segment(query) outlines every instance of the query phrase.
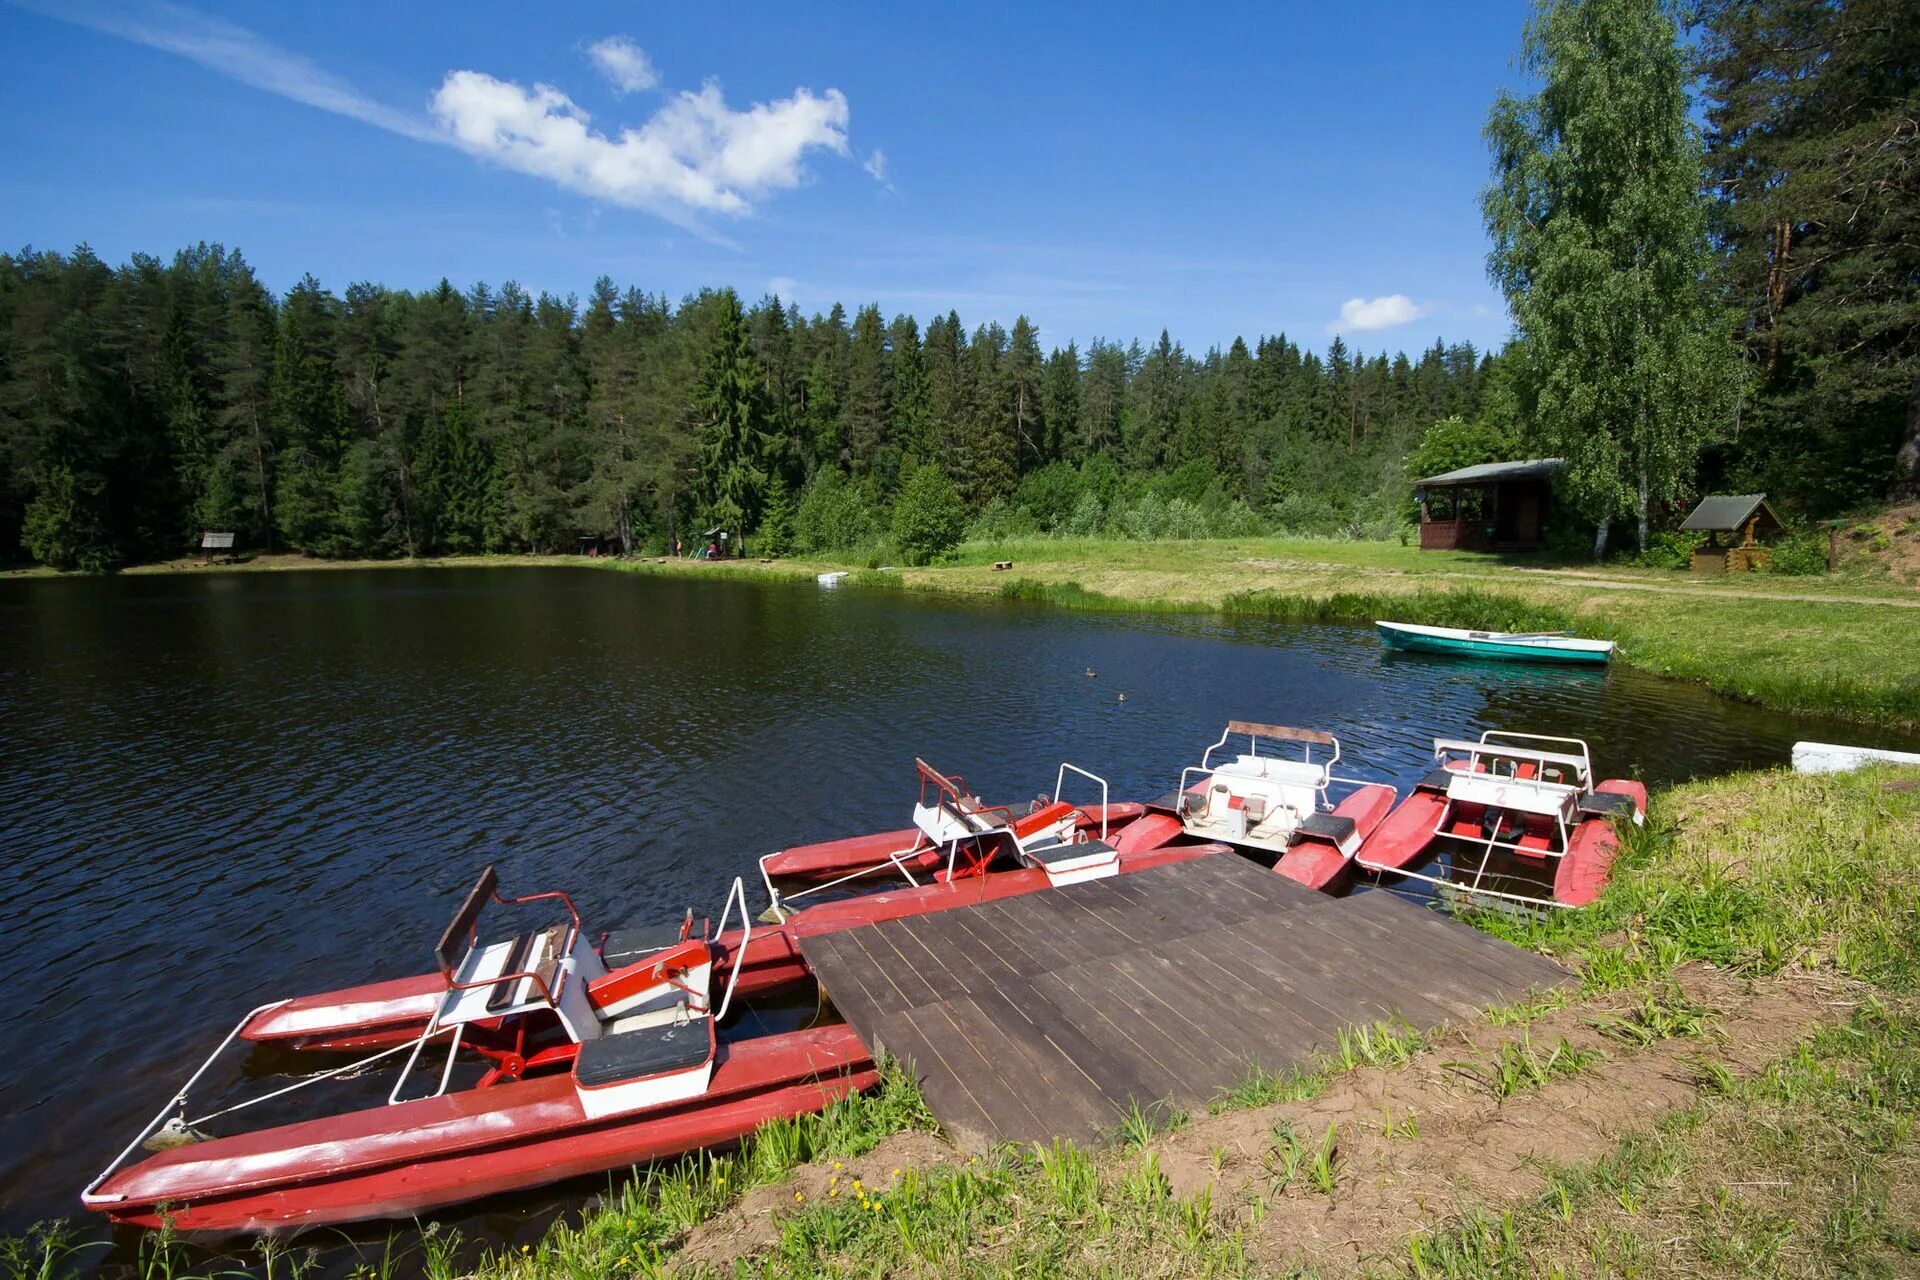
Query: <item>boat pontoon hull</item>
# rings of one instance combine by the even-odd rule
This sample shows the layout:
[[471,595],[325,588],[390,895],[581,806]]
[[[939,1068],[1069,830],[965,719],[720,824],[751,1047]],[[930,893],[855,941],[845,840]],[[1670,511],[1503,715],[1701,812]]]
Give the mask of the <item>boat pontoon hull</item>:
[[624,1115],[593,1120],[582,1103],[574,1079],[565,1072],[206,1141],[156,1154],[107,1178],[88,1201],[115,1222],[187,1232],[228,1233],[409,1216],[473,1199],[670,1157],[737,1140],[772,1118],[810,1113],[878,1082],[872,1057],[851,1028],[841,1025],[747,1039],[722,1046],[708,1086],[700,1096]]
[[1396,795],[1394,787],[1370,783],[1343,799],[1326,817],[1353,825],[1332,839],[1304,829],[1295,833],[1295,842],[1275,865],[1274,871],[1317,891],[1331,889],[1393,808]]
[[[935,846],[916,847],[926,843],[920,830],[909,828],[792,847],[778,851],[762,860],[766,874],[783,881],[829,880],[885,862],[892,853],[911,851],[899,861],[909,872],[932,872],[946,861],[946,850]],[[1079,829],[1098,832],[1104,821],[1112,835],[1121,832],[1146,811],[1140,803],[1115,803],[1104,807],[1097,805],[1080,807]]]

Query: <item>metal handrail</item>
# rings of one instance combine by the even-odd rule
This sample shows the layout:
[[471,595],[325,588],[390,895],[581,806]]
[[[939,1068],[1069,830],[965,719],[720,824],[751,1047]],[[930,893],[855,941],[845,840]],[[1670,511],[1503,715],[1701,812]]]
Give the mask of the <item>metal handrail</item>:
[[710,1015],[716,1025],[727,1014],[740,974],[741,964],[752,935],[752,922],[747,912],[743,878],[735,877],[721,916],[713,935],[716,939],[725,932],[726,923],[733,909],[734,901],[738,901],[743,924],[743,933],[738,954],[732,966],[726,993],[718,1011],[712,1011],[709,995],[709,1007]]
[[887,854],[880,861],[831,880],[784,895],[775,887],[766,863],[780,851],[763,855],[759,861],[763,882],[768,894],[769,908],[782,923],[787,917],[785,904],[803,897],[819,893],[886,869],[891,866],[906,879],[910,887],[919,887],[919,883],[901,860],[908,855],[918,853],[931,846],[923,846],[918,836],[914,845]]
[[1101,841],[1106,842],[1108,835],[1109,786],[1105,779],[1073,764],[1063,761],[1057,774],[1053,798],[1058,803],[1064,788],[1065,774],[1070,771],[1097,783],[1100,787],[1102,812],[1101,821]]
[[258,1006],[244,1015],[211,1053],[117,1157],[82,1190],[81,1199],[84,1204],[92,1205],[118,1202],[125,1197],[102,1197],[95,1195],[97,1188],[113,1174],[167,1119],[177,1105],[183,1112],[189,1092],[216,1060],[237,1037],[243,1028],[259,1015],[290,1003],[290,999],[284,998]]

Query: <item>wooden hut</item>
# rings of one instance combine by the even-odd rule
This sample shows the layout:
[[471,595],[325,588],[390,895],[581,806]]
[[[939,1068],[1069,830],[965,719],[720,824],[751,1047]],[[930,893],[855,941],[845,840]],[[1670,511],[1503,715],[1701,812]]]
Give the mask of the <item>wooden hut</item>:
[[231,531],[203,531],[200,546],[199,565],[209,565],[220,559],[230,563],[236,560],[236,534]]
[[1420,510],[1420,543],[1421,549],[1523,551],[1537,550],[1543,545],[1551,504],[1553,476],[1566,465],[1562,459],[1535,459],[1522,461],[1488,463],[1462,468],[1418,481],[1414,496]]
[[[1698,573],[1738,572],[1767,567],[1771,553],[1760,543],[1760,536],[1778,531],[1782,525],[1765,503],[1765,494],[1748,495],[1713,495],[1705,497],[1681,525],[1681,532],[1703,532],[1709,535],[1708,541],[1691,551],[1691,571]],[[1723,534],[1729,537],[1724,545],[1721,539]]]

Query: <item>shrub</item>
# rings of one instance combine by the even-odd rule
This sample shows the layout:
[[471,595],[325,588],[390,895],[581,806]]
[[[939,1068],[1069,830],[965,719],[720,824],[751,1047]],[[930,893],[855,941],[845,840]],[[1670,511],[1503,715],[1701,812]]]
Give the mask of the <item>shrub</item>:
[[896,502],[893,520],[893,536],[905,561],[912,565],[925,565],[958,544],[965,530],[966,512],[957,490],[941,468],[930,463],[923,465],[909,477]]
[[804,492],[794,520],[794,549],[804,552],[856,549],[866,546],[877,536],[879,523],[854,486],[837,470],[828,468],[818,472]]
[[1106,508],[1099,496],[1090,491],[1081,493],[1076,502],[1071,515],[1060,529],[1071,536],[1086,537],[1098,536],[1106,523]]
[[1011,506],[1002,498],[994,497],[979,513],[967,528],[966,539],[973,542],[996,543],[1030,535],[1036,531],[1036,523],[1032,514],[1025,509]]
[[1639,567],[1656,568],[1685,568],[1689,566],[1692,549],[1701,542],[1698,534],[1673,531],[1650,534],[1648,548],[1644,551],[1635,551],[1622,557],[1624,561]]
[[1820,531],[1805,531],[1783,540],[1772,549],[1770,568],[1775,573],[1798,576],[1825,574],[1828,566],[1828,538]]
[[1212,532],[1209,521],[1200,506],[1185,498],[1175,497],[1167,505],[1160,535],[1163,539],[1186,540],[1208,538]]

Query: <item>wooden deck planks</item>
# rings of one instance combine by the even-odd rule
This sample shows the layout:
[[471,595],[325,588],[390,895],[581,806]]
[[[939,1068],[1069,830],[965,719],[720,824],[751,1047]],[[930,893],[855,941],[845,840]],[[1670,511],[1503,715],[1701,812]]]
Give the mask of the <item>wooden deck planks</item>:
[[910,1062],[936,1115],[962,1142],[1096,1140],[1112,1132],[1131,1106],[1199,1107],[1243,1080],[1256,1065],[1271,1070],[1307,1065],[1334,1046],[1341,1028],[1396,1018],[1426,1028],[1570,979],[1558,965],[1383,892],[1328,898],[1236,856],[1214,855],[1156,869],[805,939],[800,947],[828,994],[870,1046]]

